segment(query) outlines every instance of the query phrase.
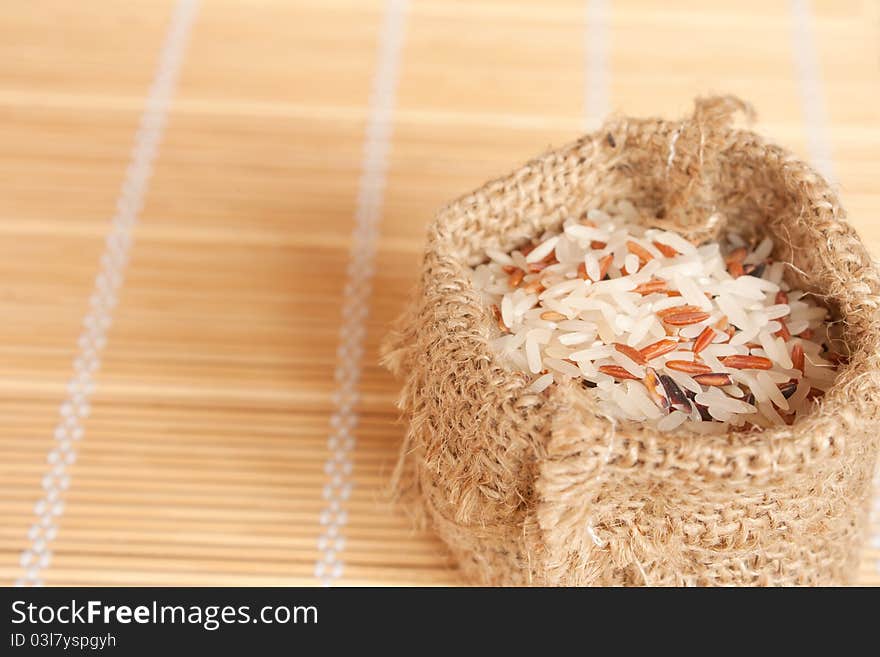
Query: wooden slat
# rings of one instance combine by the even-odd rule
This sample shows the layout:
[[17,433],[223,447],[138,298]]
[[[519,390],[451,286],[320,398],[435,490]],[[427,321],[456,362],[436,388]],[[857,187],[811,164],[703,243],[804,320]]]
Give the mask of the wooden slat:
[[[384,2],[356,0],[215,0],[201,3],[139,226],[69,490],[46,581],[50,584],[312,585],[318,550],[339,324]],[[105,238],[174,2],[76,3],[40,0],[8,7],[0,22],[0,343],[0,582],[16,579],[58,418]],[[373,291],[369,300],[353,473],[340,583],[352,585],[446,585],[462,583],[439,541],[390,503],[387,487],[403,432],[394,403],[399,385],[377,364],[380,339],[402,307],[418,271],[425,224],[439,206],[550,147],[572,140],[600,117],[587,116],[588,34],[584,1],[412,0],[408,9]],[[809,135],[796,59],[790,2],[608,1],[608,93],[612,111],[675,117],[687,112],[694,96],[723,90],[749,99],[760,113],[757,128],[807,158]],[[878,151],[880,147],[880,8],[873,2],[820,0],[811,5],[833,165],[846,206],[873,253],[880,254]],[[859,582],[880,585],[880,547],[875,539],[866,549]],[[880,534],[880,507],[875,501],[872,531]]]

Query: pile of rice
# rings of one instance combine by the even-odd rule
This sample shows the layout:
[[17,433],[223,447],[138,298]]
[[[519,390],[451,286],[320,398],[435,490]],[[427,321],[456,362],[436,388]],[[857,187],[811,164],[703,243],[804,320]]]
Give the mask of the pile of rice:
[[511,253],[487,251],[489,262],[473,269],[472,281],[494,313],[499,332],[490,345],[506,366],[535,375],[527,391],[539,394],[559,380],[577,379],[596,394],[603,412],[617,419],[647,423],[661,430],[672,430],[683,425],[705,434],[794,423],[829,388],[844,357],[832,348],[841,342],[825,308],[815,305],[804,291],[792,290],[783,279],[786,263],[769,259],[774,245],[768,238],[753,246],[737,235],[728,235],[723,244],[712,242],[697,247],[675,233],[637,225],[638,215],[632,204],[625,201],[564,222],[561,234],[545,234],[536,242]]

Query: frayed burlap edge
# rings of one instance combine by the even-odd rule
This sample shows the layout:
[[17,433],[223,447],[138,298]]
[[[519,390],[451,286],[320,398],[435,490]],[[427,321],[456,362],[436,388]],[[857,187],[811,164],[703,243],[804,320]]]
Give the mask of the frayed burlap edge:
[[[878,443],[880,374],[880,283],[877,272],[827,182],[807,165],[751,132],[728,127],[732,113],[750,109],[736,98],[699,99],[694,115],[683,122],[613,118],[598,132],[538,159],[442,209],[430,226],[420,285],[412,303],[384,345],[383,362],[405,382],[399,404],[409,425],[394,483],[401,496],[418,500],[424,516],[449,546],[467,576],[480,584],[601,585],[628,584],[721,585],[838,584],[848,582],[856,566]],[[728,227],[746,234],[772,234],[778,242],[774,256],[795,264],[787,277],[824,301],[843,324],[850,362],[816,411],[796,424],[756,433],[700,436],[684,431],[664,435],[645,427],[621,426],[600,415],[589,393],[574,384],[556,385],[542,395],[524,395],[527,377],[499,366],[488,347],[494,322],[469,283],[468,268],[482,259],[486,248],[509,250],[572,217],[617,198],[632,199],[651,223],[676,228],[692,239],[713,238]]]

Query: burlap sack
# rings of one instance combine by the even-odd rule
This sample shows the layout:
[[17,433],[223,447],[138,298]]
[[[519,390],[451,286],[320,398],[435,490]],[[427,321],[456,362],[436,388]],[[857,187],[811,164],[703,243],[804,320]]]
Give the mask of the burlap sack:
[[[442,209],[430,226],[419,291],[385,346],[384,362],[405,381],[400,403],[409,425],[397,475],[398,490],[418,497],[427,518],[474,582],[493,585],[828,585],[848,582],[857,566],[880,430],[878,398],[880,387],[880,285],[878,274],[829,185],[807,165],[749,131],[730,128],[728,119],[743,104],[730,97],[700,100],[692,117],[682,122],[630,119],[611,120],[599,131],[536,160]],[[661,434],[648,428],[616,425],[599,414],[588,390],[576,385],[556,385],[539,395],[524,394],[527,376],[501,368],[488,347],[494,320],[469,284],[468,268],[483,260],[486,247],[508,251],[571,216],[619,198],[631,199],[646,215],[691,237],[712,238],[727,227],[748,235],[770,233],[778,243],[774,257],[795,263],[791,281],[816,293],[844,325],[850,361],[816,412],[796,424],[759,432],[704,437],[683,431]]]

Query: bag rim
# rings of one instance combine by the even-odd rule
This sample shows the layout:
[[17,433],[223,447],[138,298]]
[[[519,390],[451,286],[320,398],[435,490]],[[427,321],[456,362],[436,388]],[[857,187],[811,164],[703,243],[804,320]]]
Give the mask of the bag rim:
[[[877,371],[878,364],[869,357],[841,368],[838,379],[815,410],[795,424],[748,432],[731,431],[708,435],[686,430],[660,432],[649,426],[626,422],[615,423],[595,413],[592,419],[638,446],[640,455],[650,462],[683,451],[693,455],[695,441],[704,455],[726,452],[725,470],[748,473],[747,461],[770,455],[774,471],[779,473],[839,453],[844,436],[835,436],[846,407],[843,390],[847,381],[870,375],[874,391],[880,398],[880,375]],[[509,369],[500,362],[489,346],[487,329],[494,321],[488,308],[480,302],[467,273],[474,256],[455,257],[449,238],[444,238],[444,221],[451,215],[467,215],[499,194],[508,193],[527,179],[553,174],[564,177],[566,163],[582,164],[590,153],[606,159],[605,164],[613,164],[614,153],[603,153],[603,144],[610,146],[612,141],[621,147],[633,134],[668,135],[680,127],[681,123],[656,119],[615,119],[575,141],[548,152],[460,197],[443,207],[436,215],[429,230],[428,253],[452,266],[457,280],[443,282],[446,287],[453,285],[468,301],[457,301],[460,316],[469,316],[467,327],[461,326],[455,339],[465,340],[477,349],[478,359],[496,375],[504,378],[509,392],[521,391],[530,383],[526,374]],[[821,176],[782,148],[768,143],[754,132],[724,127],[725,136],[736,150],[743,143],[772,152],[775,161],[802,177],[809,178],[812,185],[800,188],[810,199],[814,214],[827,210],[831,198],[835,209],[833,220],[851,231],[853,241],[863,248],[858,237],[845,220],[834,193]],[[556,384],[534,404],[532,412],[570,406],[574,396],[594,405],[587,390]],[[558,222],[554,219],[539,217],[536,223],[546,229]],[[719,473],[716,461],[706,472]],[[847,419],[852,423],[863,419],[861,414]],[[424,285],[431,286],[428,275],[423,278]],[[477,254],[484,246],[471,249]],[[880,342],[874,334],[874,345]]]

